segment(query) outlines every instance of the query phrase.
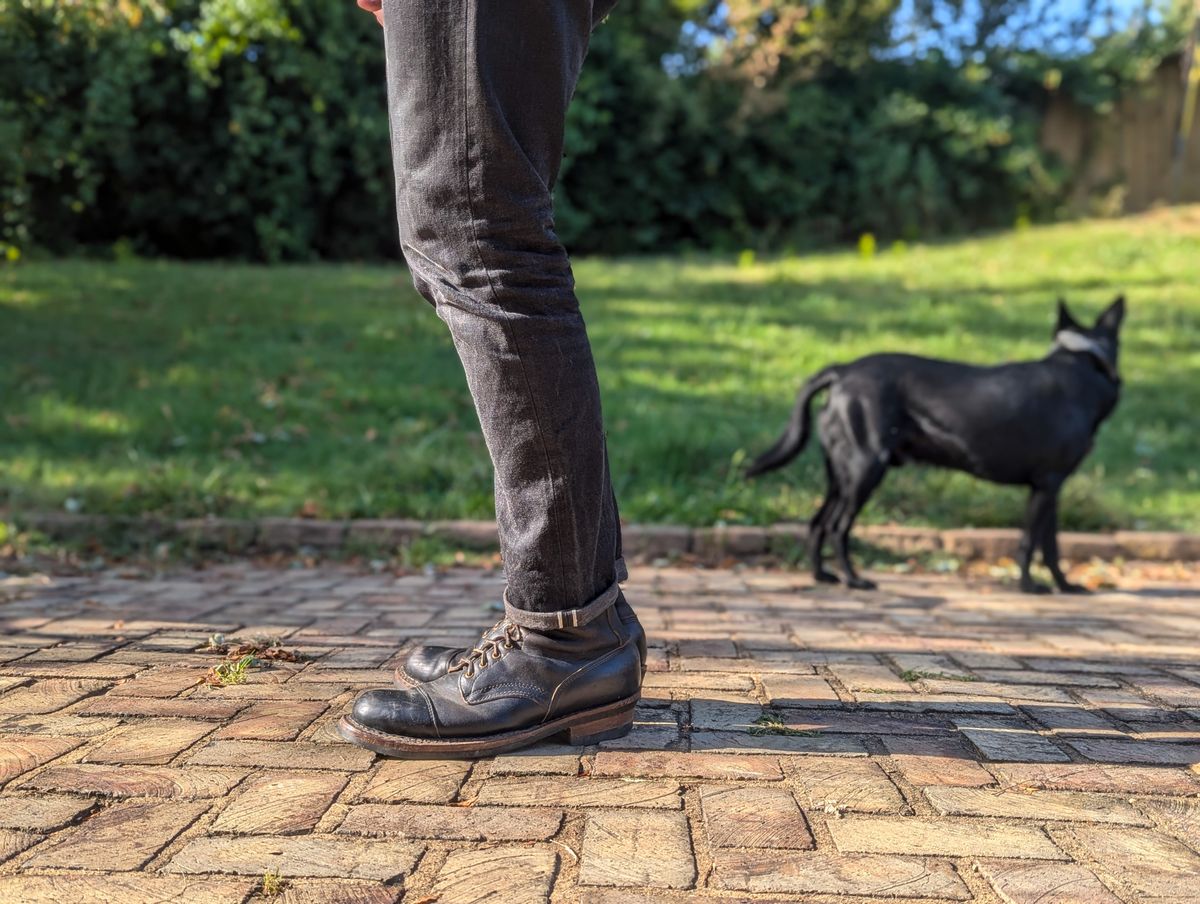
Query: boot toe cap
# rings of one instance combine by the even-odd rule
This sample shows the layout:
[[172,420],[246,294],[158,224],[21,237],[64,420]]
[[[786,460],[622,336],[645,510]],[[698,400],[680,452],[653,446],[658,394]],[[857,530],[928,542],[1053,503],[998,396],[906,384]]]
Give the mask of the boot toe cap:
[[437,728],[428,702],[418,690],[378,689],[363,692],[354,702],[350,717],[364,727],[389,734],[422,737],[438,737]]

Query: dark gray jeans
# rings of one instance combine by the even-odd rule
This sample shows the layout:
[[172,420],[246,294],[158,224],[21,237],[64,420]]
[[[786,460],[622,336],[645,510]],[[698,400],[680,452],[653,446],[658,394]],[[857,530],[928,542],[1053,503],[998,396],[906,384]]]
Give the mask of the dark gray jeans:
[[618,516],[609,473],[596,372],[568,257],[554,231],[552,193],[563,153],[564,121],[593,27],[615,0],[387,0],[384,9],[390,119],[401,243],[416,286],[448,326],[463,366],[495,470],[495,501],[508,584],[506,604],[510,618],[529,629],[584,624],[615,601],[623,574]]

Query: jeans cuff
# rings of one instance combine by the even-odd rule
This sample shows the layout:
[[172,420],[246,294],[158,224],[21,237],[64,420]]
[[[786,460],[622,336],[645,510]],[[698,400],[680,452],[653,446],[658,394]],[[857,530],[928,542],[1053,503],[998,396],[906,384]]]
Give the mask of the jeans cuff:
[[504,606],[507,619],[522,628],[540,631],[583,627],[614,605],[620,595],[619,583],[628,579],[628,571],[623,558],[615,561],[615,580],[605,591],[581,608],[551,612],[539,612],[515,608],[509,601],[506,590],[504,596]]

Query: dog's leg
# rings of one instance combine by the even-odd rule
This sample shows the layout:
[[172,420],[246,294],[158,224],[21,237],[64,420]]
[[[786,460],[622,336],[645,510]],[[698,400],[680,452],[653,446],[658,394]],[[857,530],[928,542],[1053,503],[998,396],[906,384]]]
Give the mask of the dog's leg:
[[1042,531],[1047,494],[1044,490],[1033,488],[1027,503],[1024,526],[1019,548],[1018,559],[1020,571],[1020,588],[1022,592],[1038,594],[1049,593],[1051,588],[1033,579],[1031,569],[1034,553],[1041,541]]
[[886,473],[887,465],[881,459],[872,462],[859,472],[856,480],[848,485],[833,528],[833,543],[838,563],[847,586],[856,589],[875,589],[877,584],[860,576],[854,568],[849,551],[849,536],[857,516]]
[[808,541],[808,549],[814,581],[821,583],[838,583],[838,577],[824,568],[824,541],[830,523],[840,507],[841,496],[836,476],[826,455],[824,459],[827,477],[827,492],[821,505],[810,522]]
[[1058,492],[1057,488],[1051,493],[1047,493],[1048,499],[1044,515],[1041,536],[1041,545],[1043,561],[1050,572],[1059,591],[1064,593],[1083,594],[1090,593],[1085,587],[1068,581],[1060,566],[1057,540]]

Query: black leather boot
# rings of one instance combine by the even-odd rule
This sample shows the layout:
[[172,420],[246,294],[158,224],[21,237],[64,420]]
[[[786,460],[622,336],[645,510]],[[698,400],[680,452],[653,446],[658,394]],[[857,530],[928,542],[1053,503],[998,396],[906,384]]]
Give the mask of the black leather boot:
[[568,743],[581,746],[626,735],[632,727],[634,708],[640,696],[642,668],[640,651],[630,629],[612,605],[583,627],[538,631],[521,628],[507,619],[486,634],[476,647],[450,665],[444,675],[426,683],[401,677],[401,686],[366,691],[357,698],[350,713],[339,722],[339,732],[347,740],[381,754],[402,757],[484,757],[511,751],[554,736],[564,736]]
[[[450,667],[467,656],[472,651],[468,648],[457,648],[429,645],[414,647],[403,664],[396,671],[396,682],[400,687],[409,684],[411,679],[420,682],[432,681],[444,675]],[[647,650],[645,633],[635,613],[621,592],[615,605],[619,617],[633,638],[639,652],[643,677],[646,669]],[[480,645],[501,637],[506,629],[507,620],[503,620],[483,635]]]

